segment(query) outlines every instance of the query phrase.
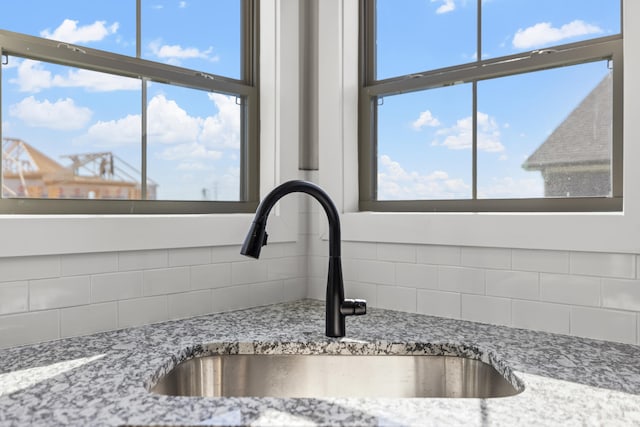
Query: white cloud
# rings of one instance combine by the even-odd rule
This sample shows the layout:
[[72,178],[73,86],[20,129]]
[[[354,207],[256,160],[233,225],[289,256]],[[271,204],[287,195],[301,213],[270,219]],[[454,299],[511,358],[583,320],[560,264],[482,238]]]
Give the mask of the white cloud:
[[575,20],[558,28],[553,27],[550,22],[541,22],[525,29],[518,29],[513,38],[512,43],[515,48],[522,49],[527,49],[561,41],[569,38],[592,34],[602,33],[603,31],[600,27],[586,23],[581,20]]
[[240,133],[241,123],[240,106],[236,104],[235,97],[213,93],[208,94],[210,100],[214,102],[218,110],[218,114],[206,118],[204,122],[200,139],[204,142],[214,147],[220,147],[238,149],[240,146]]
[[[175,145],[168,147],[159,153],[159,157],[165,160],[175,161],[173,160],[197,159],[218,160],[222,157],[222,152],[209,149],[203,145],[196,142],[191,143],[186,143]],[[182,162],[182,166],[190,163],[187,162]],[[195,164],[195,162],[191,162],[191,164]]]
[[67,87],[83,88],[88,91],[93,92],[101,92],[121,90],[140,90],[141,85],[139,80],[87,70],[69,70],[66,75],[58,74],[54,74],[45,68],[44,63],[32,60],[23,60],[17,67],[17,78],[9,79],[10,83],[18,85],[21,92],[37,93],[43,90],[58,87]]
[[212,57],[213,48],[210,47],[204,51],[194,47],[183,47],[179,45],[170,45],[162,44],[160,40],[156,40],[148,44],[152,53],[158,58],[175,65],[179,65],[181,60],[190,59],[202,59],[214,62],[218,61],[220,57],[213,55]]
[[437,118],[433,117],[432,113],[428,110],[421,112],[419,117],[412,123],[412,127],[416,130],[420,130],[424,127],[428,126],[429,127],[435,127],[440,126],[440,122]]
[[53,103],[48,100],[40,101],[36,100],[32,95],[24,99],[17,104],[11,106],[9,110],[10,115],[24,121],[28,126],[45,128],[57,130],[73,130],[82,129],[88,123],[92,116],[92,112],[89,108],[76,106],[74,100],[70,98],[60,99]]
[[[457,120],[456,125],[450,128],[439,129],[435,134],[445,139],[441,141],[437,139],[431,142],[433,146],[444,146],[450,149],[456,150],[469,149],[472,147],[472,130],[473,126],[472,117],[471,116]],[[506,149],[500,140],[500,128],[495,119],[485,113],[477,112],[478,138],[478,150],[489,152],[502,152]]]
[[76,142],[83,143],[88,143],[94,146],[107,147],[119,146],[129,144],[140,144],[141,136],[141,119],[140,115],[128,115],[125,117],[117,120],[105,121],[99,121],[91,126],[88,130],[86,134],[76,140]]
[[432,3],[438,2],[443,3],[437,8],[436,13],[438,14],[442,14],[454,11],[456,9],[456,5],[455,0],[431,0]]
[[52,73],[48,70],[46,70],[41,62],[30,60],[24,60],[18,65],[17,72],[17,78],[8,80],[10,83],[18,85],[21,92],[29,92],[36,93],[44,89],[50,88],[52,85]]
[[192,117],[173,100],[169,100],[163,95],[157,95],[152,98],[148,105],[148,135],[150,143],[176,144],[177,143],[189,143],[197,141],[204,119],[197,117]]
[[[199,170],[210,161],[222,159],[225,149],[239,150],[240,140],[240,121],[239,106],[235,104],[235,98],[218,94],[208,94],[209,98],[218,110],[216,114],[204,118],[192,116],[175,101],[167,98],[163,95],[155,95],[148,104],[148,141],[150,145],[163,147],[156,151],[156,156],[164,160],[179,161],[178,168],[182,170]],[[106,147],[118,146],[126,144],[140,144],[141,136],[141,115],[129,115],[121,119],[106,121],[100,121],[91,126],[86,134],[76,139],[77,143]]]
[[185,1],[180,1],[179,4],[179,8],[186,8],[187,6],[187,2]]
[[78,27],[78,21],[66,19],[52,32],[48,29],[41,31],[40,35],[45,38],[56,40],[73,44],[80,43],[86,43],[100,41],[109,35],[114,34],[118,31],[119,25],[117,22],[107,26],[106,21],[97,21],[92,24]]
[[470,186],[465,183],[463,179],[450,177],[447,172],[440,170],[434,171],[427,174],[421,174],[414,171],[408,172],[398,162],[393,160],[388,155],[381,155],[379,161],[378,186],[378,195],[381,200],[442,199],[447,199],[463,197],[470,197]]
[[[424,174],[413,171],[406,171],[399,162],[392,160],[388,155],[381,155],[379,161],[378,186],[378,195],[381,200],[404,200],[468,198],[471,194],[471,186],[465,183],[463,179],[451,177],[446,171],[439,170]],[[481,198],[511,198],[544,197],[544,183],[539,174],[535,177],[518,179],[510,177],[491,178],[486,185],[479,187],[477,195]]]
[[66,76],[56,75],[53,80],[53,86],[60,87],[76,87],[83,88],[91,92],[108,92],[122,90],[141,90],[141,81],[136,79],[81,69],[78,70],[70,70]]

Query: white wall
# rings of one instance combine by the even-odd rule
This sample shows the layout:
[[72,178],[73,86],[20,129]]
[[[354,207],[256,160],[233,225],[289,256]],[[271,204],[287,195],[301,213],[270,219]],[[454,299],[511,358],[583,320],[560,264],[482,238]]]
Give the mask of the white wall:
[[[640,40],[640,28],[627,24],[640,19],[640,2],[625,1],[625,210],[623,214],[573,215],[492,215],[374,214],[357,212],[356,114],[357,92],[357,0],[322,0],[319,4],[319,172],[298,172],[298,0],[262,0],[261,117],[261,191],[263,195],[277,183],[293,178],[313,179],[327,189],[343,212],[343,263],[347,297],[364,297],[374,306],[639,344],[640,316],[640,187],[627,184],[640,181],[640,170],[632,164],[640,154],[631,142],[640,139],[640,123],[632,117],[640,108],[639,85],[640,51],[631,49],[631,40]],[[269,222],[270,244],[259,261],[249,261],[237,255],[252,215],[73,217],[2,217],[0,223],[0,348],[189,316],[305,297],[324,299],[327,260],[326,219],[317,205],[304,196],[288,196]]]

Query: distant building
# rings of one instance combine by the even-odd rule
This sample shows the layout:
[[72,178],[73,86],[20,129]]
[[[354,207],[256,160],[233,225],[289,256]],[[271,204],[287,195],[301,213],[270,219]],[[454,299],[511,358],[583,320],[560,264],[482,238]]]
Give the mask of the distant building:
[[[140,172],[110,152],[79,154],[63,156],[71,161],[68,166],[63,166],[22,140],[14,138],[4,138],[2,144],[2,197],[61,199],[65,198],[82,199],[141,199]],[[156,199],[157,184],[150,180],[147,187],[147,199]]]
[[605,197],[611,195],[612,100],[612,76],[607,75],[580,103],[524,163],[522,167],[528,171],[540,171],[544,180],[545,197]]

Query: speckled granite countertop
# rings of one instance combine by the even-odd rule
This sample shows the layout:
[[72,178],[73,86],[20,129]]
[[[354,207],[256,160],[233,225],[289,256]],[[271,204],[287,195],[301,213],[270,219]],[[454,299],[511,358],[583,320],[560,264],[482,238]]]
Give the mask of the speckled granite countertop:
[[[43,425],[86,426],[210,425],[303,426],[328,425],[360,426],[449,425],[640,425],[640,347],[376,309],[361,317],[347,319],[347,338],[330,340],[324,336],[324,304],[316,301],[295,302],[207,316],[15,348],[0,350],[0,425]],[[345,399],[205,398],[159,396],[146,390],[158,377],[184,358],[215,351],[229,352],[308,353],[331,352],[354,353],[444,353],[473,355],[491,363],[526,389],[516,396],[492,399]]]

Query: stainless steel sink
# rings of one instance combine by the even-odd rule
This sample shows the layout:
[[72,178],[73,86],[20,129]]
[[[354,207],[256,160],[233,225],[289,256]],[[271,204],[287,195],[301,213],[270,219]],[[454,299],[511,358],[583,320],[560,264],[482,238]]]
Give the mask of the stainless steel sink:
[[238,354],[199,357],[187,360],[179,364],[166,375],[150,390],[154,393],[167,395],[190,396],[229,397],[251,396],[256,397],[388,397],[392,398],[437,397],[485,398],[511,396],[520,392],[490,365],[474,359],[450,356],[375,355],[346,355]]

